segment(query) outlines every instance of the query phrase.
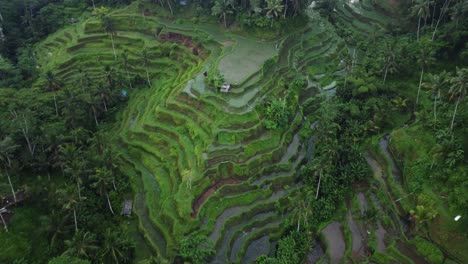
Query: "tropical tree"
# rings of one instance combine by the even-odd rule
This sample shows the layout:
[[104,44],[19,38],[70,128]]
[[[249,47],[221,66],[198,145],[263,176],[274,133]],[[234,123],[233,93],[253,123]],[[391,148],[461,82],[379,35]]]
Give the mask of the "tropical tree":
[[423,84],[424,87],[428,88],[431,92],[434,99],[433,105],[434,123],[438,122],[437,121],[437,101],[440,97],[441,89],[442,89],[446,86],[447,82],[447,74],[444,70],[442,73],[438,74],[429,74],[428,77],[429,81]]
[[115,27],[115,23],[113,19],[111,17],[107,16],[104,16],[101,18],[101,22],[105,30],[110,36],[111,39],[114,56],[115,59],[117,59],[114,42],[114,38],[113,37],[116,33]]
[[417,58],[417,62],[421,69],[420,79],[418,87],[416,102],[416,106],[418,105],[419,101],[420,90],[422,85],[423,78],[424,72],[427,67],[434,62],[434,51],[433,51],[431,46],[425,43],[423,43],[420,47],[419,53]]
[[[53,92],[59,90],[62,85],[62,84],[57,78],[55,74],[51,71],[47,71],[45,76],[46,80],[46,89]],[[56,115],[58,116],[58,108],[56,95],[54,92],[53,95],[54,103]]]
[[110,200],[108,192],[109,186],[111,186],[114,180],[111,171],[110,171],[104,167],[102,168],[97,168],[94,174],[90,177],[95,181],[91,185],[98,193],[101,196],[105,195],[106,197],[109,208],[112,214],[114,214],[114,213]]
[[8,168],[11,168],[13,155],[14,153],[20,146],[15,143],[11,137],[7,136],[2,140],[0,142],[0,162],[2,162],[5,168],[5,172],[12,192],[13,197],[15,202],[17,201],[16,194],[13,186],[11,180],[8,170]]
[[106,263],[130,263],[132,256],[132,252],[135,246],[133,242],[129,240],[127,236],[119,232],[114,231],[107,227],[104,234],[104,243],[102,247],[101,256],[102,260],[106,261]]
[[223,19],[224,26],[227,28],[227,15],[232,14],[233,12],[230,3],[226,3],[226,1],[224,0],[219,0],[215,1],[214,5],[211,10],[213,16],[216,16]]
[[97,243],[96,235],[87,231],[78,230],[74,235],[71,240],[65,240],[65,244],[67,248],[64,252],[63,255],[85,258],[87,259],[91,258],[98,249],[96,245]]
[[76,187],[65,185],[63,189],[56,190],[57,200],[62,204],[62,208],[66,211],[71,211],[73,214],[74,223],[75,227],[75,233],[78,232],[77,211],[78,208],[80,204],[85,198],[86,197],[82,197],[78,196],[78,191],[77,193]]
[[265,114],[264,124],[266,128],[274,130],[282,127],[286,125],[289,119],[289,109],[286,103],[285,98],[281,99],[274,98],[268,102],[264,110]]
[[122,66],[126,73],[127,79],[127,80],[129,83],[130,88],[133,89],[132,84],[132,82],[130,78],[129,69],[128,71],[129,65],[129,60],[127,51],[124,51],[121,56],[122,60]]
[[147,49],[145,47],[142,51],[141,55],[141,59],[145,68],[147,80],[148,85],[151,89],[151,82],[150,80],[148,67],[150,62]]
[[416,16],[418,17],[418,21],[417,40],[419,41],[420,30],[421,20],[423,17],[425,21],[430,14],[429,7],[426,0],[416,0],[414,3],[413,7],[411,9],[412,15]]
[[387,43],[386,47],[384,51],[383,60],[384,73],[383,80],[383,84],[385,84],[388,72],[393,73],[397,72],[396,54],[395,49],[393,45]]
[[461,69],[457,67],[456,73],[454,77],[450,78],[450,84],[451,84],[449,92],[450,96],[451,99],[456,97],[456,103],[451,123],[450,128],[452,131],[454,126],[455,116],[456,116],[459,103],[463,100],[466,95],[468,87],[468,68],[463,68]]
[[182,239],[179,246],[180,250],[179,251],[180,256],[185,259],[190,261],[194,264],[200,264],[207,263],[210,256],[215,253],[215,251],[212,242],[205,236],[201,234],[192,234],[187,237]]
[[304,225],[305,228],[307,223],[309,215],[312,215],[312,209],[309,202],[308,201],[307,196],[301,195],[302,193],[301,194],[289,200],[292,200],[293,210],[291,213],[291,217],[297,222],[296,229],[296,231],[299,232],[301,227],[301,221]]
[[440,22],[445,15],[447,11],[448,7],[450,4],[451,0],[445,0],[440,13],[434,30],[432,35],[432,39],[431,40],[433,41],[435,37],[436,32]]
[[344,67],[345,73],[344,88],[346,88],[347,82],[348,74],[352,74],[353,59],[349,53],[346,53],[346,54],[343,59],[342,58],[341,65]]
[[267,4],[266,9],[265,7],[267,17],[270,17],[271,19],[271,27],[273,24],[273,18],[278,18],[282,12],[284,7],[281,0],[267,0],[266,2]]

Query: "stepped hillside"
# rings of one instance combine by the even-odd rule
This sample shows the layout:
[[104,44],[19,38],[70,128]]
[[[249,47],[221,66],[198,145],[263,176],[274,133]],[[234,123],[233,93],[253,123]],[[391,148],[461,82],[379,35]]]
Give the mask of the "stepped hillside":
[[[159,264],[175,260],[179,241],[191,232],[201,232],[212,241],[216,250],[212,263],[250,263],[262,254],[273,255],[276,245],[284,231],[281,224],[291,211],[291,199],[303,183],[296,178],[301,166],[313,157],[314,136],[309,137],[317,114],[317,100],[311,95],[322,94],[325,99],[334,95],[338,81],[346,72],[342,59],[353,51],[336,32],[336,27],[309,8],[306,12],[308,22],[273,41],[262,41],[227,32],[214,24],[194,24],[187,21],[174,21],[140,9],[136,3],[115,11],[108,16],[114,21],[114,32],[106,31],[99,19],[92,17],[56,32],[38,45],[36,51],[41,70],[53,72],[57,78],[70,85],[76,85],[89,80],[106,78],[106,71],[119,72],[124,78],[117,83],[117,92],[122,92],[128,100],[118,116],[119,122],[114,129],[115,150],[120,159],[119,169],[129,176],[134,192],[134,211],[137,217],[137,255],[155,255]],[[334,20],[344,31],[353,31],[366,37],[391,27],[397,18],[389,11],[391,7],[376,6],[367,0],[357,2],[340,0],[334,11]],[[351,202],[348,221],[345,230],[353,235],[364,230],[353,222],[361,208],[372,202],[379,212],[391,214],[386,224],[393,226],[393,244],[403,231],[394,208],[379,207],[381,203],[388,203],[388,196],[377,197],[375,191],[386,184],[377,182],[367,193],[358,192]],[[263,109],[270,98],[284,98],[289,95],[295,103],[286,130],[270,130],[265,127]],[[338,223],[332,223],[322,230],[325,242],[342,244],[348,258],[351,251],[360,253],[360,249],[344,240]],[[227,93],[221,93],[209,84],[205,75],[220,71],[233,88]],[[291,71],[307,80],[306,85],[297,91],[288,91],[292,78]],[[389,249],[395,261],[407,260],[401,247],[393,245]],[[328,253],[331,259],[342,259],[345,252],[330,246]],[[380,222],[373,232],[386,232]],[[313,259],[315,253],[324,261],[323,253],[311,252],[309,258]],[[48,81],[44,76],[35,85],[41,86]],[[136,80],[140,88],[131,87],[129,80]],[[371,166],[376,162],[368,152],[367,159]],[[383,243],[383,238],[377,235],[375,243]]]

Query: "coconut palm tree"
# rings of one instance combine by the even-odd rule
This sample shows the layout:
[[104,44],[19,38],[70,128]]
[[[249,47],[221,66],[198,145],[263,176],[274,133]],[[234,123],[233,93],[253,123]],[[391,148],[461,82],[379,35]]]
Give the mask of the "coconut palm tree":
[[281,0],[267,0],[266,2],[267,4],[266,9],[265,7],[267,17],[270,17],[272,22],[271,23],[271,27],[273,24],[273,18],[275,18],[279,17],[283,10],[284,6]]
[[[56,91],[60,88],[62,84],[61,83],[57,78],[55,74],[51,71],[47,71],[45,76],[46,80],[46,88],[47,90],[52,92]],[[54,103],[56,115],[58,116],[58,110],[56,94],[54,92],[53,95]]]
[[148,85],[151,89],[151,83],[149,75],[148,67],[150,62],[147,50],[148,49],[144,48],[141,54],[141,58],[144,66],[145,68],[147,80]]
[[225,0],[221,1],[222,0],[218,0],[216,1],[215,1],[214,5],[211,10],[213,16],[217,16],[221,19],[222,17],[224,24],[224,25],[227,29],[227,20],[226,18],[228,14],[232,14],[233,12],[231,7],[229,3],[225,3],[227,2]]
[[109,208],[112,214],[114,214],[114,212],[110,200],[108,192],[109,187],[113,182],[113,177],[111,171],[103,167],[104,168],[98,168],[94,171],[96,172],[90,177],[95,181],[91,185],[98,193],[101,196],[105,195],[106,197]]
[[416,102],[416,106],[418,105],[419,101],[420,89],[421,89],[424,72],[427,67],[434,62],[434,53],[431,47],[427,44],[423,44],[420,49],[420,51],[418,55],[417,62],[421,68],[421,71],[419,84],[417,94]]
[[396,54],[395,50],[394,45],[387,43],[385,46],[384,54],[383,59],[384,74],[383,79],[383,84],[385,84],[388,72],[393,73],[397,72]]
[[126,239],[126,236],[124,236],[120,233],[114,231],[107,227],[104,234],[104,243],[102,247],[101,258],[106,263],[127,263],[131,257],[129,253],[134,247],[134,244],[130,241]]
[[62,204],[62,208],[66,211],[71,211],[73,214],[75,229],[75,233],[78,232],[77,211],[78,208],[80,204],[85,198],[86,197],[82,197],[78,196],[78,191],[77,193],[76,187],[65,185],[66,186],[62,189],[57,190],[56,194],[57,196],[57,200]]
[[301,227],[301,221],[305,227],[305,224],[306,226],[308,220],[308,216],[312,215],[312,210],[307,198],[308,194],[305,195],[301,193],[293,198],[290,198],[291,201],[293,206],[293,211],[291,212],[291,216],[297,223],[296,227],[296,231],[299,232]]
[[132,82],[130,78],[129,69],[128,71],[129,65],[129,60],[128,56],[127,51],[124,51],[122,54],[121,59],[122,57],[122,66],[123,68],[126,72],[127,80],[129,83],[130,88],[133,89],[132,84]]
[[8,168],[11,168],[12,164],[13,153],[21,146],[15,143],[11,137],[7,136],[1,141],[0,142],[0,162],[4,164],[5,169],[5,173],[7,177],[12,193],[15,202],[17,201],[16,194],[16,193],[12,184],[10,176],[8,172]]
[[434,125],[437,121],[437,101],[440,97],[440,91],[445,87],[447,80],[446,81],[447,74],[444,70],[442,73],[438,74],[429,74],[428,77],[429,81],[423,84],[424,87],[428,88],[431,92],[433,96],[434,100],[433,104],[434,120]]
[[427,18],[430,14],[429,8],[427,3],[426,0],[416,0],[412,8],[411,9],[412,15],[413,15],[418,17],[418,21],[417,40],[419,41],[420,30],[421,20],[423,17],[426,21]]
[[115,23],[113,19],[108,16],[103,16],[101,20],[102,23],[105,30],[110,36],[111,39],[114,56],[115,59],[117,59],[114,42],[114,38],[112,37],[116,34],[115,27]]
[[452,119],[450,127],[451,130],[453,130],[454,123],[459,103],[463,100],[466,95],[468,87],[468,68],[464,68],[460,69],[457,66],[456,75],[450,79],[450,82],[451,86],[449,91],[450,97],[451,99],[455,97],[457,98],[457,99]]
[[450,5],[451,0],[445,0],[440,13],[434,30],[432,35],[432,39],[430,40],[434,40],[437,29],[440,22],[446,13],[449,5]]
[[92,257],[97,250],[99,249],[96,245],[97,242],[96,235],[90,232],[86,231],[86,232],[79,230],[74,235],[71,240],[65,240],[65,244],[67,248],[62,255],[66,255],[88,259]]
[[456,26],[457,29],[459,24],[460,19],[463,19],[468,11],[468,3],[465,1],[459,1],[453,5],[451,9],[450,14],[452,20],[455,20]]

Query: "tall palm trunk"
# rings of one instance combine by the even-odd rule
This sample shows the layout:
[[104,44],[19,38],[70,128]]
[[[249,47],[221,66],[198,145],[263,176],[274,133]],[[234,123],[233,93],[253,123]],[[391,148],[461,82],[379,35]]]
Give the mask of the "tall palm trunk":
[[15,203],[17,200],[16,194],[13,186],[11,180],[10,176],[8,172],[7,170],[6,173],[8,180],[12,193]]
[[54,101],[55,110],[57,117],[59,115],[58,112],[58,108],[57,104],[56,95],[55,94],[53,95]]
[[299,211],[299,215],[297,225],[297,232],[299,232],[300,228],[301,214]]
[[440,15],[439,16],[438,20],[436,24],[436,26],[433,32],[432,39],[431,38],[432,42],[434,40],[437,29],[440,22],[443,17],[444,16],[448,6],[450,4],[451,0],[445,0],[444,4],[441,9],[442,10]]
[[388,71],[388,67],[386,67],[385,70],[385,72],[383,80],[383,84],[385,84],[386,79]]
[[434,104],[433,108],[434,114],[434,126],[436,125],[437,119],[436,104],[437,106],[437,96],[438,95],[434,96]]
[[113,36],[113,33],[110,34],[112,45],[114,56],[115,59],[117,59],[115,48]]
[[98,122],[96,114],[96,110],[94,106],[92,106],[92,109],[93,113],[96,126],[98,126]]
[[225,28],[227,28],[226,14],[226,12],[224,12],[223,15],[223,17]]
[[288,6],[288,0],[285,1],[285,6],[283,16],[284,19],[286,17]]
[[167,0],[167,3],[169,7],[171,13],[173,16],[173,12],[172,7],[170,3],[171,0]]
[[146,67],[147,82],[150,88],[152,87],[150,86],[152,86],[150,81],[148,68]]
[[6,223],[3,217],[3,215],[0,211],[0,217],[4,226],[6,232],[8,232],[8,228]]
[[458,107],[461,97],[462,96],[459,96],[456,103],[452,119],[451,123],[450,130],[453,130],[454,122]]
[[320,172],[319,180],[317,189],[315,199],[318,199],[318,196],[321,182],[322,172]]
[[424,67],[422,67],[421,75],[420,76],[420,80],[418,88],[417,96],[416,105],[418,105],[419,100],[420,90],[422,85],[422,81],[424,72]]
[[129,83],[131,89],[133,89],[131,79],[130,81],[130,77],[129,72],[127,66],[126,69],[127,79]]
[[106,191],[106,196],[109,208],[112,214],[114,215],[114,212],[110,201],[108,193]]
[[76,209],[73,209],[74,218],[75,230],[75,234],[78,230],[77,219]]
[[96,9],[94,0],[92,0],[93,9],[95,12]]
[[433,28],[435,18],[436,4],[434,1],[433,10],[431,21],[431,28]]
[[419,16],[418,22],[417,37],[417,41],[419,41],[420,28],[421,16]]

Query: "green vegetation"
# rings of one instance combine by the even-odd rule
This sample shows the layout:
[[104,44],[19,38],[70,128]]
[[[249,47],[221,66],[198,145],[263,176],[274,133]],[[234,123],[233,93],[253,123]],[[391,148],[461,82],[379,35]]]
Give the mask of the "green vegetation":
[[[302,263],[306,261],[322,263],[467,263],[467,204],[466,135],[467,53],[468,11],[462,1],[349,1],[339,0],[301,1],[279,0],[255,1],[174,1],[126,0],[104,1],[0,0],[0,189],[1,263]],[[120,215],[125,211],[129,201],[133,203],[129,217]]]

